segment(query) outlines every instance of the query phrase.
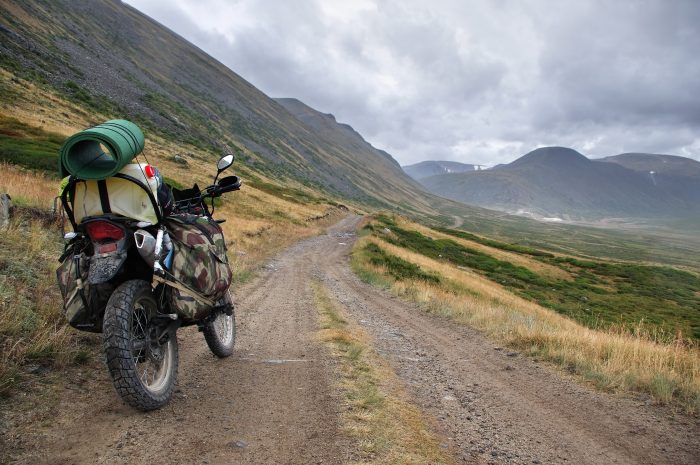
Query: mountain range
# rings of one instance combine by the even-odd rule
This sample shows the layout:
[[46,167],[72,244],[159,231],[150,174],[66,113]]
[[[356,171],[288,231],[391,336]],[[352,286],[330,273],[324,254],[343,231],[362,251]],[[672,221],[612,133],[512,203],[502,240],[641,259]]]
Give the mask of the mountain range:
[[436,194],[468,204],[520,214],[567,219],[589,219],[605,217],[691,217],[700,214],[700,162],[683,157],[649,154],[623,154],[593,161],[573,149],[561,147],[543,147],[535,150],[508,164],[498,166],[490,170],[443,174],[421,179],[421,183]]

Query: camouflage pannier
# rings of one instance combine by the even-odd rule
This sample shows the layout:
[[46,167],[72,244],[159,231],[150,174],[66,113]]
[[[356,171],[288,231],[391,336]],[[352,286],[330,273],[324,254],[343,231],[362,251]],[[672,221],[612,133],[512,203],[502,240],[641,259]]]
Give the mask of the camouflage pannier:
[[[216,301],[223,299],[231,283],[232,275],[228,262],[224,237],[221,227],[211,218],[180,213],[166,218],[165,224],[173,244],[174,252],[172,265],[170,271],[174,278],[186,286],[198,292],[209,299]],[[199,320],[207,316],[212,308],[201,303],[177,289],[169,287],[169,299],[172,310],[186,321]]]
[[101,316],[92,311],[92,290],[88,282],[89,258],[83,253],[75,253],[71,247],[56,271],[57,280],[63,299],[65,317],[70,325],[78,329],[97,332],[101,331]]

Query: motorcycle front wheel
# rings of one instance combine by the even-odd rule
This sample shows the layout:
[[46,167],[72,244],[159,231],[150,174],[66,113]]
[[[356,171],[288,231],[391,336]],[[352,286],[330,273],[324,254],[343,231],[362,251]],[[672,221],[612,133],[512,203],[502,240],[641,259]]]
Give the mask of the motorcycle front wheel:
[[222,311],[217,312],[214,318],[204,324],[202,329],[208,346],[213,354],[220,358],[224,358],[232,355],[234,349],[236,332],[235,325],[235,315],[232,300],[230,293],[227,292],[225,299],[222,303],[226,303],[230,304],[230,316]]
[[103,343],[107,366],[118,394],[128,404],[137,409],[145,411],[157,409],[167,404],[172,397],[176,380],[178,360],[178,351],[177,340],[174,332],[160,335],[161,327],[155,324],[154,318],[157,312],[157,304],[149,283],[142,280],[130,280],[122,284],[113,292],[106,306],[103,327]]

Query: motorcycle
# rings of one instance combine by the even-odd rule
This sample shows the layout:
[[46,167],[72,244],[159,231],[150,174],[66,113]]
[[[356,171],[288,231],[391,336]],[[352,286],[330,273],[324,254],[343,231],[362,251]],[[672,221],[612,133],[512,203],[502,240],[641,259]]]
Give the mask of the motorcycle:
[[[214,356],[221,358],[231,356],[235,342],[235,319],[233,302],[229,291],[231,273],[226,256],[226,246],[220,224],[226,220],[214,220],[215,199],[225,193],[238,190],[242,184],[237,176],[218,177],[233,164],[234,155],[226,155],[219,160],[213,184],[201,191],[195,183],[194,188],[183,190],[172,188],[172,202],[166,215],[156,189],[163,180],[150,165],[136,164],[106,180],[88,182],[71,177],[61,195],[61,204],[74,230],[64,236],[66,245],[57,274],[69,323],[80,330],[102,333],[106,364],[117,392],[127,404],[144,411],[157,409],[168,403],[172,397],[177,376],[178,356],[177,329],[197,324]],[[117,207],[122,196],[126,201]]]

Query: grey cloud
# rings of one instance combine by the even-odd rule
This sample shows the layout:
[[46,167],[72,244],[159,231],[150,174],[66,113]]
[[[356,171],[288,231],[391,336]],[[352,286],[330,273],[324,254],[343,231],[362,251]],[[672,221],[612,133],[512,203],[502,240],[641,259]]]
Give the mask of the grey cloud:
[[[343,13],[340,8],[362,6],[362,2],[281,1],[220,3],[216,0],[127,0],[133,5],[198,45],[271,96],[292,96],[353,126],[377,147],[384,148],[404,164],[432,158],[491,164],[506,162],[542,144],[567,145],[590,155],[601,156],[628,151],[664,152],[700,158],[700,57],[700,5],[697,1],[630,0],[608,1],[602,0],[555,2],[540,0],[461,1],[457,0],[368,2],[355,16]],[[230,23],[221,19],[224,13],[230,15]]]

